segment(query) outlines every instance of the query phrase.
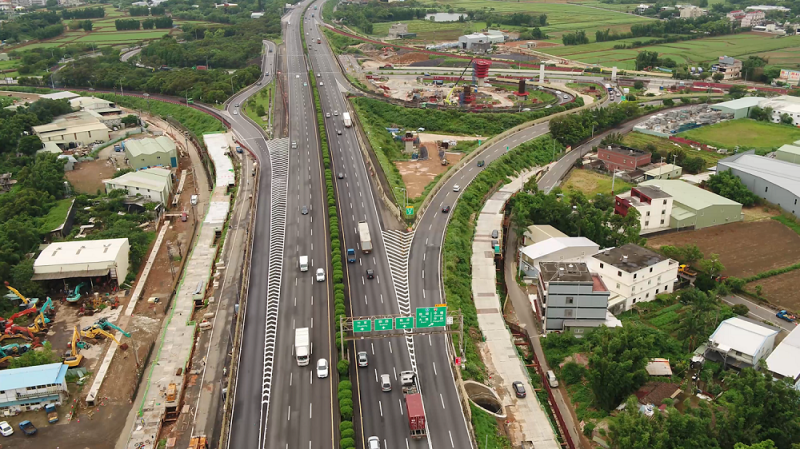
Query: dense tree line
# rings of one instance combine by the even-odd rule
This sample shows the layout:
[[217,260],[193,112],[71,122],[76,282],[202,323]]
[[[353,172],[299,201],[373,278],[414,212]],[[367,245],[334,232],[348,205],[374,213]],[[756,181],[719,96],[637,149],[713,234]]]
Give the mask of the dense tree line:
[[570,114],[553,118],[549,123],[549,129],[552,136],[566,146],[574,145],[591,136],[593,126],[596,131],[611,128],[627,120],[638,116],[644,113],[637,104],[628,102],[613,104],[607,107],[584,110],[577,114]]
[[128,10],[129,15],[132,16],[148,16],[150,13],[150,8],[146,6],[131,6]]
[[589,39],[584,30],[579,30],[573,33],[569,33],[562,35],[562,41],[564,45],[576,45],[587,44],[589,43]]
[[[95,58],[85,58],[74,61],[58,72],[55,83],[68,87],[90,87],[106,89],[117,89],[121,86],[126,90],[139,91],[184,97],[188,95],[196,100],[211,103],[224,101],[235,91],[255,82],[260,75],[260,68],[254,65],[238,70],[231,75],[225,70],[216,70],[200,71],[189,69],[162,71],[154,71],[150,69],[136,67],[129,63],[119,61],[119,52],[115,51],[107,55]],[[20,83],[36,85],[42,81],[35,78],[21,78]]]
[[[189,67],[208,64],[213,68],[240,68],[246,66],[248,61],[252,59],[260,53],[262,47],[261,40],[255,38],[249,34],[235,34],[226,37],[227,30],[219,30],[215,32],[204,33],[204,39],[193,40],[180,44],[172,37],[166,36],[160,40],[153,42],[143,49],[141,53],[141,60],[144,64],[155,67],[166,65],[172,67]],[[232,29],[228,32],[236,33],[236,30]]]
[[654,21],[643,23],[632,24],[630,34],[624,33],[617,34],[624,37],[619,38],[642,37],[658,37],[670,34],[691,34],[697,32],[707,32],[711,35],[717,35],[728,34],[732,32],[735,26],[733,22],[715,15],[708,15],[695,18],[676,20]]
[[88,8],[68,10],[67,9],[61,10],[61,15],[64,20],[75,19],[103,18],[105,16],[105,12],[104,8],[100,7],[92,7]]
[[258,11],[266,13],[262,19],[270,21],[280,21],[285,1],[273,0],[236,0],[236,7],[229,7],[215,8],[214,2],[198,2],[191,0],[170,0],[168,8],[173,18],[185,20],[201,20],[218,23],[229,24],[244,24],[252,20],[249,13]]
[[144,19],[141,23],[142,29],[167,29],[172,28],[173,22],[172,17],[162,16],[160,17],[150,18]]
[[654,51],[649,51],[645,50],[638,53],[635,62],[636,70],[643,70],[650,67],[674,67],[677,65],[675,61],[670,58],[659,58],[659,53]]
[[599,195],[590,202],[581,192],[570,192],[569,201],[562,201],[558,190],[547,194],[537,190],[535,181],[525,186],[527,190],[516,195],[512,203],[514,223],[519,230],[534,224],[549,224],[570,236],[583,236],[597,243],[602,248],[616,247],[629,243],[642,243],[639,234],[641,229],[638,212],[624,216],[614,213],[613,197],[609,195]]
[[93,30],[93,24],[91,20],[88,19],[84,20],[76,20],[69,23],[70,30],[76,30],[81,29],[88,32]]
[[54,12],[35,12],[20,16],[11,21],[0,23],[0,40],[5,40],[9,44],[17,43],[24,39],[49,39],[61,35],[64,31],[64,27],[61,21],[61,17]]
[[521,31],[519,37],[520,40],[541,39],[547,39],[550,37],[543,32],[540,28],[537,27],[533,28],[529,28]]
[[724,197],[742,204],[744,206],[753,206],[760,198],[752,193],[743,183],[740,178],[729,171],[723,171],[717,174],[711,175],[707,181],[705,181],[705,186],[711,191]]
[[115,26],[117,31],[130,30],[139,30],[141,24],[139,20],[133,19],[116,19],[115,22]]
[[505,14],[499,14],[478,12],[472,15],[473,20],[486,21],[487,27],[491,27],[493,24],[517,26],[528,27],[543,27],[548,25],[546,14],[519,13]]

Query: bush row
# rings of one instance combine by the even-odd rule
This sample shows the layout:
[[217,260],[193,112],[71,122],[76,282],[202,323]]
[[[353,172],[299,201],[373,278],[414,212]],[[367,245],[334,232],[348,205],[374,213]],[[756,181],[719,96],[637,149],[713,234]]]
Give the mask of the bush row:
[[[324,171],[327,203],[328,209],[329,231],[332,265],[332,279],[334,286],[334,325],[336,329],[335,342],[337,349],[341,347],[341,334],[338,330],[340,319],[346,316],[345,299],[345,293],[343,281],[342,251],[339,230],[339,220],[334,192],[333,176],[331,168],[331,157],[322,109],[313,71],[309,71],[308,75],[311,82],[318,126]],[[339,359],[336,365],[340,381],[338,385],[337,393],[341,418],[340,429],[340,441],[339,448],[344,449],[355,449],[355,438],[352,421],[353,417],[353,398],[352,385],[350,381],[340,379],[349,379],[349,361],[344,358],[344,354],[339,351]]]

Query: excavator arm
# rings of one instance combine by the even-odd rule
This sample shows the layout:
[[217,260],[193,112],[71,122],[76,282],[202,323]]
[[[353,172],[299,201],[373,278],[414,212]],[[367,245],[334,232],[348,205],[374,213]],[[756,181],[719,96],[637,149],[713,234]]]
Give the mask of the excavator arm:
[[30,301],[17,290],[9,285],[9,284],[6,280],[5,284],[6,288],[16,295],[22,300],[24,304],[28,305]]

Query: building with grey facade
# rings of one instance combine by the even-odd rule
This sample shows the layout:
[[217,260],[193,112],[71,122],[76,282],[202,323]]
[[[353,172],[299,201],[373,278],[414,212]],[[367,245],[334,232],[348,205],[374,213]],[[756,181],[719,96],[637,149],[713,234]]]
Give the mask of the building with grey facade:
[[583,329],[596,327],[607,323],[609,291],[600,277],[591,273],[585,263],[541,262],[538,281],[537,309],[537,315],[541,319],[545,332],[573,330],[576,334],[581,334]]
[[671,180],[661,179],[642,182],[639,186],[651,186],[662,190],[673,198],[673,205],[669,219],[669,227],[677,229],[700,229],[711,226],[741,221],[743,217],[741,204],[701,188],[680,180]]
[[752,192],[766,201],[780,207],[795,216],[800,218],[800,207],[797,203],[800,199],[800,167],[790,162],[755,155],[753,150],[720,160],[717,165],[717,172],[729,171],[740,178],[745,186]]

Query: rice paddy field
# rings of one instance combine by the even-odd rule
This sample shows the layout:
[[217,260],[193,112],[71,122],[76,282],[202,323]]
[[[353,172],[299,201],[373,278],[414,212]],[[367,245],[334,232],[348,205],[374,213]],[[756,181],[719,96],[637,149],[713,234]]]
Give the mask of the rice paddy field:
[[564,46],[547,48],[547,53],[566,58],[605,66],[631,70],[635,68],[635,59],[638,52],[646,50],[659,52],[660,56],[672,58],[679,64],[685,63],[689,64],[715,60],[721,55],[727,55],[742,59],[752,55],[769,56],[771,65],[791,62],[791,66],[800,63],[800,36],[788,36],[778,38],[760,33],[741,33],[741,34],[722,36],[621,50],[612,48],[617,45],[647,38],[640,38],[573,46]]

